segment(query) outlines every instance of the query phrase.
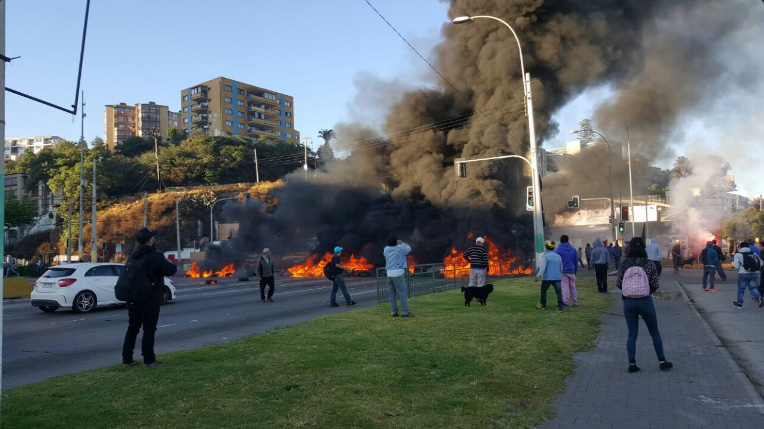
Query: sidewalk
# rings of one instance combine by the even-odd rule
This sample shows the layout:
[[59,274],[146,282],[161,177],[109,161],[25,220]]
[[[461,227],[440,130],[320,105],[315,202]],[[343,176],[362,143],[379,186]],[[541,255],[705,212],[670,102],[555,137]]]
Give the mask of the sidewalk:
[[675,364],[670,372],[660,372],[649,334],[644,323],[640,321],[640,333],[637,343],[637,362],[643,371],[632,374],[627,373],[628,361],[626,351],[627,330],[622,311],[620,292],[613,287],[614,280],[609,278],[609,287],[615,303],[603,316],[603,328],[591,351],[574,356],[578,365],[574,374],[568,381],[566,391],[552,403],[558,416],[541,424],[540,428],[689,428],[704,427],[727,428],[764,428],[764,402],[723,348],[717,346],[705,323],[685,298],[679,285],[670,270],[663,270],[660,293],[655,302],[666,357]]

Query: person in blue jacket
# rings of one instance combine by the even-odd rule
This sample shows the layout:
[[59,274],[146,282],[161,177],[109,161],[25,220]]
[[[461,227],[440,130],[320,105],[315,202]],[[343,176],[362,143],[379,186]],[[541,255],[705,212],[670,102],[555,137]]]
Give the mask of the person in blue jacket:
[[548,241],[546,244],[546,252],[540,262],[540,267],[535,279],[536,283],[540,279],[542,280],[541,287],[541,293],[540,302],[536,307],[541,310],[546,310],[546,297],[547,291],[550,286],[554,287],[557,296],[558,312],[563,312],[563,304],[561,288],[562,270],[562,260],[560,256],[554,252],[555,248],[555,241]]

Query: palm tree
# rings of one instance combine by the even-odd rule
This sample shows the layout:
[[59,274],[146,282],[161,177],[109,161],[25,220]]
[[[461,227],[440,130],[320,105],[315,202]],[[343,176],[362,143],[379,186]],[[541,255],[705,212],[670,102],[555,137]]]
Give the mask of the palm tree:
[[325,161],[333,160],[334,156],[333,151],[330,145],[330,140],[337,138],[335,131],[331,129],[323,129],[319,131],[318,136],[323,139],[324,139],[325,143],[319,148],[318,152],[321,159]]
[[337,138],[335,131],[331,129],[323,129],[319,131],[318,136],[323,139],[325,140],[325,144],[328,144],[330,140],[335,139]]

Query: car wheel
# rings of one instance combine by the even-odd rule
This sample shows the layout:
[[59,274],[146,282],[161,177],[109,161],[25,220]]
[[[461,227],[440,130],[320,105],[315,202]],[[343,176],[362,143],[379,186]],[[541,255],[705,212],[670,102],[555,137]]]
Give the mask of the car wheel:
[[162,300],[161,304],[166,304],[170,301],[171,293],[168,287],[163,287]]
[[44,312],[54,312],[60,307],[58,306],[38,306],[39,309]]
[[83,291],[76,295],[74,300],[73,309],[74,313],[87,313],[91,311],[96,305],[96,297],[94,293],[89,291]]

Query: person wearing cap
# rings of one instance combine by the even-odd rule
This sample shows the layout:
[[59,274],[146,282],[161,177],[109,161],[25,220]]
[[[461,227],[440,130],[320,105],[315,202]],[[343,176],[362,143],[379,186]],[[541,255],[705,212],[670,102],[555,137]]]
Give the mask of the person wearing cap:
[[336,301],[336,296],[338,288],[340,289],[345,299],[347,305],[350,306],[357,304],[352,300],[348,292],[344,281],[343,272],[346,268],[341,264],[340,255],[343,249],[344,248],[338,246],[334,248],[334,254],[330,262],[334,272],[333,286],[330,297],[330,307],[339,307]]
[[260,292],[261,302],[266,302],[265,289],[267,284],[269,288],[267,299],[269,302],[273,302],[273,297],[275,286],[275,279],[274,275],[275,271],[269,248],[264,248],[262,256],[258,261],[257,272],[260,277]]
[[162,366],[163,362],[157,361],[154,351],[154,339],[160,311],[160,306],[163,299],[164,277],[174,275],[177,271],[177,266],[166,259],[155,247],[155,238],[157,232],[144,227],[135,235],[138,245],[129,258],[142,261],[144,270],[154,287],[150,296],[142,302],[127,302],[129,322],[123,345],[122,356],[122,362],[125,367],[134,365],[133,353],[138,333],[143,327],[142,352],[145,367]]
[[482,287],[485,285],[486,275],[485,271],[488,267],[488,254],[484,247],[484,237],[477,237],[475,245],[464,251],[463,258],[470,264],[469,287]]
[[556,246],[555,241],[547,241],[545,245],[546,252],[541,259],[539,270],[535,278],[536,283],[540,279],[542,280],[541,287],[541,293],[540,302],[536,307],[541,310],[546,310],[546,306],[547,302],[546,298],[548,287],[553,286],[557,296],[558,312],[563,312],[563,298],[561,284],[563,269],[563,262],[561,256],[554,251]]
[[386,275],[390,294],[391,314],[394,317],[398,317],[398,308],[396,300],[398,297],[401,302],[402,317],[414,317],[409,311],[407,299],[408,292],[405,277],[407,266],[406,256],[411,252],[411,247],[407,244],[395,237],[388,237],[387,244],[383,251],[386,263]]

